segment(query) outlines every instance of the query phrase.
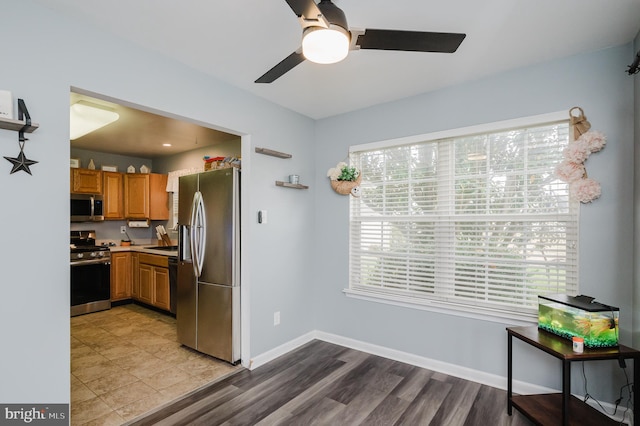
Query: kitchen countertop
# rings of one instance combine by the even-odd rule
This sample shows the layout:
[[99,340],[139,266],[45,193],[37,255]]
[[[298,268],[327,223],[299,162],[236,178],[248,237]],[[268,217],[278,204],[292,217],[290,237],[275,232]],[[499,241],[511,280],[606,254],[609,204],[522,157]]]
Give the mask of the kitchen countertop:
[[159,255],[168,256],[177,256],[178,253],[177,250],[159,250],[151,248],[153,247],[158,247],[158,243],[154,244],[145,244],[126,246],[110,246],[109,248],[112,253],[119,252],[140,252]]

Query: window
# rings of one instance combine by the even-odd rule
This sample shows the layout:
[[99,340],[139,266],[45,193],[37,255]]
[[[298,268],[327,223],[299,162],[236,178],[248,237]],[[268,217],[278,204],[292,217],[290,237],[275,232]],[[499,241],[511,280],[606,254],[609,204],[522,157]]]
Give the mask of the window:
[[351,159],[363,175],[360,198],[350,197],[350,287],[347,293],[369,297],[502,317],[531,318],[537,313],[537,295],[553,293],[576,294],[578,289],[577,265],[578,203],[570,200],[567,184],[554,177],[554,168],[562,159],[562,152],[569,142],[568,119],[558,119],[558,113],[527,119],[403,140],[351,147]]

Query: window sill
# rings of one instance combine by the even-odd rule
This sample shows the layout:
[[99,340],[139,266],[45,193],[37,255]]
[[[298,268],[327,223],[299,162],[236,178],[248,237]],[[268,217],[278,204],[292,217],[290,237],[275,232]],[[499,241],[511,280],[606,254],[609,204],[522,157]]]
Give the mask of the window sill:
[[343,291],[347,297],[362,300],[409,308],[422,310],[456,316],[511,325],[516,325],[529,326],[533,324],[537,324],[537,315],[524,313],[518,314],[497,309],[484,308],[480,307],[466,306],[439,301],[424,299],[418,299],[396,295],[350,289],[344,289]]

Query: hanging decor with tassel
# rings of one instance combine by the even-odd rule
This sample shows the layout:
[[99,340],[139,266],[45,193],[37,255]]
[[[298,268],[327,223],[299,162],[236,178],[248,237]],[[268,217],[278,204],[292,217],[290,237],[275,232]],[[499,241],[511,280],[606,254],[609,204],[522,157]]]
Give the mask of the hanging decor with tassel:
[[557,167],[555,173],[557,177],[569,184],[570,197],[583,203],[588,203],[600,197],[601,193],[601,187],[599,183],[593,179],[589,178],[584,164],[591,154],[599,151],[603,149],[606,143],[606,138],[604,134],[598,131],[591,130],[591,125],[587,120],[581,107],[574,107],[569,111],[571,128],[573,135],[573,140],[563,152],[564,159]]

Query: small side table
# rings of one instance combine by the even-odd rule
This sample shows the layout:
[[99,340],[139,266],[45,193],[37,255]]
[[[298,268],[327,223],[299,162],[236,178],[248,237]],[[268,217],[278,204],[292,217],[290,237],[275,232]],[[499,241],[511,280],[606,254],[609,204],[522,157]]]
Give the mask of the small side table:
[[[622,345],[610,348],[585,348],[583,353],[577,353],[573,352],[572,342],[548,332],[538,329],[536,325],[527,327],[508,327],[508,387],[507,391],[508,401],[508,414],[511,415],[513,406],[537,425],[553,425],[558,424],[588,426],[618,425],[618,423],[593,408],[579,399],[571,395],[571,362],[580,361],[607,360],[621,361],[627,359],[633,359],[633,384],[640,384],[640,367],[637,363],[640,358],[640,351]],[[562,361],[562,393],[530,395],[513,395],[512,378],[512,341],[514,337],[536,348],[541,350]],[[633,408],[640,408],[640,396],[637,392],[633,392]]]

